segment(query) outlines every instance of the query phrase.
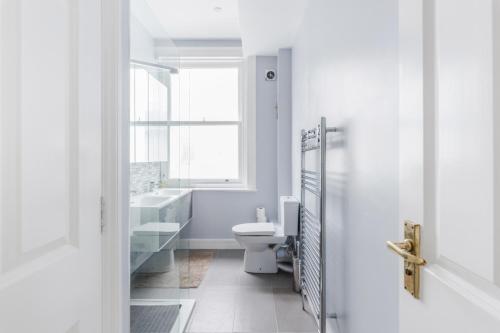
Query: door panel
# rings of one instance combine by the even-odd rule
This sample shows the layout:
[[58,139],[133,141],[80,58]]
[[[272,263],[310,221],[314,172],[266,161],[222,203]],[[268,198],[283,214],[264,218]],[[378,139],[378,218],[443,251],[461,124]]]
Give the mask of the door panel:
[[498,241],[500,222],[498,213],[499,197],[498,188],[500,173],[497,163],[500,159],[499,144],[499,70],[499,3],[494,0],[400,0],[400,51],[401,63],[400,86],[400,218],[422,224],[422,255],[428,262],[422,272],[420,300],[415,299],[400,286],[400,332],[498,332],[500,325],[500,288],[498,275],[500,264],[500,245]]
[[[13,97],[20,101],[17,113],[17,131],[11,133],[19,138],[19,144],[14,156],[7,156],[7,160],[17,161],[18,174],[15,188],[18,192],[21,226],[20,234],[23,253],[34,252],[40,254],[41,248],[56,244],[72,243],[69,237],[78,222],[77,207],[69,204],[77,199],[78,175],[75,152],[78,152],[78,139],[77,122],[78,116],[76,71],[77,59],[77,38],[74,34],[77,30],[78,18],[74,17],[77,1],[23,1],[20,8],[22,20],[17,34],[19,44],[17,56],[20,60],[14,73],[19,79],[19,87]],[[40,197],[41,193],[45,193],[42,201]]]
[[0,0],[0,7],[1,74],[0,93],[0,154],[1,158],[0,181],[1,200],[0,217],[0,332],[100,332],[100,171],[101,167],[100,112],[100,4],[98,0],[22,0]]
[[[435,130],[437,211],[436,209],[437,255],[453,262],[490,281],[493,277],[493,245],[494,211],[493,200],[494,196],[493,133],[493,125],[492,34],[492,1],[438,0],[435,6],[435,74],[424,79],[435,81],[436,91]],[[468,21],[474,24],[463,24]]]

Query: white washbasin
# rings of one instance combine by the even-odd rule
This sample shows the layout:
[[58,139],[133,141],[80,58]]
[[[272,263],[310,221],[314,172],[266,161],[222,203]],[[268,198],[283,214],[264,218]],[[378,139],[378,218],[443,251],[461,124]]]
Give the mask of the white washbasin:
[[160,196],[175,196],[179,197],[186,194],[191,192],[191,190],[190,189],[170,188],[161,188],[157,190],[156,189],[155,193]]
[[151,222],[138,226],[133,229],[134,235],[147,236],[151,236],[170,235],[175,233],[179,231],[180,227],[179,223],[166,223]]
[[183,196],[191,192],[191,189],[172,189],[163,188],[154,191],[156,192],[151,192],[135,196],[130,198],[130,208],[153,208],[160,209],[164,207]]
[[168,196],[149,194],[137,196],[131,198],[130,205],[131,207],[146,208],[161,208],[167,205],[171,200],[173,196]]

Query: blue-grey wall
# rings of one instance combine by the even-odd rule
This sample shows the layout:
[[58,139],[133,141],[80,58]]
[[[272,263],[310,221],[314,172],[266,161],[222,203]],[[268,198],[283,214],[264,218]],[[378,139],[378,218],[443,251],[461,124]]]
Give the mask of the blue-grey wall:
[[229,190],[202,190],[193,192],[193,220],[186,228],[183,238],[208,239],[233,239],[232,226],[242,223],[255,221],[255,207],[265,207],[269,218],[276,219],[277,215],[277,126],[275,108],[277,101],[277,81],[265,81],[265,69],[277,69],[277,58],[272,56],[257,56],[256,61],[256,174],[256,191],[248,192]]
[[398,259],[387,251],[384,241],[398,238],[398,76],[398,0],[311,0],[293,48],[293,166],[294,194],[300,194],[300,129],[316,126],[322,116],[327,116],[328,126],[342,126],[345,130],[344,135],[328,134],[327,152],[327,257],[327,309],[329,313],[337,312],[342,333],[398,333]]

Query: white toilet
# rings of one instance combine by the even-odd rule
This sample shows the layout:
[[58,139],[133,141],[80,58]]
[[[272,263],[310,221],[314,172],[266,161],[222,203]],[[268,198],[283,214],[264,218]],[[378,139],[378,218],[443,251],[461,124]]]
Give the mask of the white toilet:
[[235,238],[245,250],[244,263],[244,271],[251,273],[277,273],[278,269],[276,259],[276,253],[277,245],[283,244],[286,240],[288,236],[296,236],[298,233],[299,209],[299,202],[296,198],[287,196],[280,197],[280,211],[279,222],[253,223],[246,223],[237,225],[232,228]]

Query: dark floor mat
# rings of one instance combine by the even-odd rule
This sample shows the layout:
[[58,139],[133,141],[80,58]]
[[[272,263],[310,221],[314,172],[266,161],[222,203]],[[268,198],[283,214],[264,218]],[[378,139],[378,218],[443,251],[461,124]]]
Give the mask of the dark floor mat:
[[180,305],[143,305],[137,306],[135,305],[130,307],[131,333],[169,333],[173,326],[179,314],[180,309]]

